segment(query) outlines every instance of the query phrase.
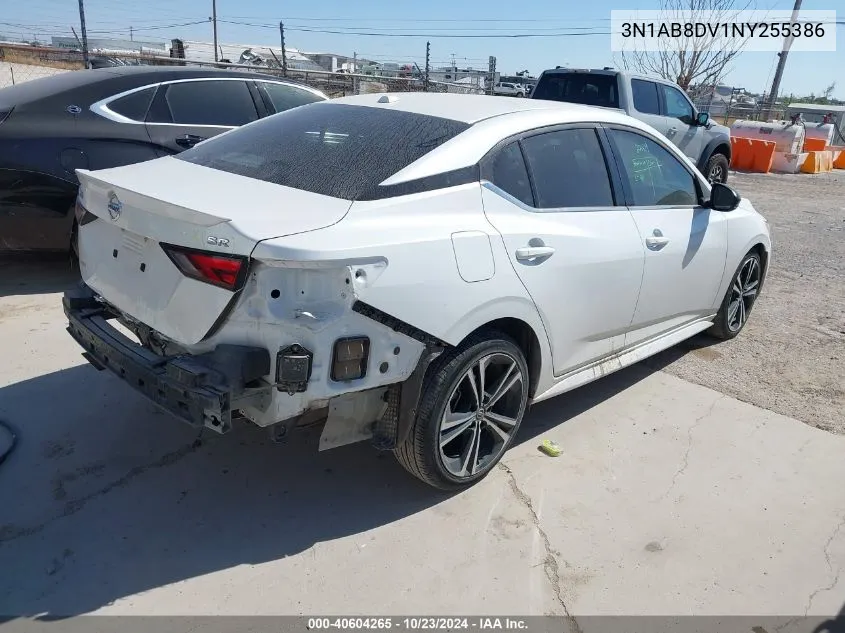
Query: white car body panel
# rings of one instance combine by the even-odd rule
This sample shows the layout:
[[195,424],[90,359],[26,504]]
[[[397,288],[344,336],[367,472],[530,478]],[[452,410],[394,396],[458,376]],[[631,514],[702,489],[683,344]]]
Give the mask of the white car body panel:
[[[480,206],[481,188],[478,183],[439,191],[370,202],[355,202],[343,222],[317,232],[263,241],[256,248],[252,256],[260,260],[305,263],[340,266],[356,262],[364,274],[351,285],[360,300],[452,345],[456,345],[474,330],[492,321],[503,318],[519,319],[530,325],[540,343],[544,360],[549,360],[548,341],[536,307],[508,261],[508,256],[500,237],[487,220]],[[491,279],[469,282],[461,277],[451,235],[464,232],[487,234],[495,261],[495,274]],[[382,258],[383,264],[370,263],[370,257]]]
[[[82,204],[100,219],[80,227],[79,240],[83,280],[119,310],[149,326],[192,355],[207,352],[224,343],[268,349],[274,361],[263,383],[274,384],[276,351],[295,343],[313,352],[313,369],[306,391],[290,394],[274,390],[269,403],[242,411],[254,422],[264,427],[334,403],[335,419],[349,419],[357,405],[345,396],[363,392],[361,410],[374,410],[373,390],[408,380],[426,350],[426,336],[455,347],[476,330],[501,319],[524,322],[536,338],[534,402],[552,397],[656,353],[708,327],[742,257],[757,243],[770,250],[767,224],[746,200],[728,214],[709,210],[705,227],[701,211],[615,207],[611,210],[537,212],[481,182],[375,200],[351,202],[268,183],[168,158],[99,172],[80,172]],[[502,139],[533,128],[577,122],[621,123],[659,137],[678,160],[691,164],[675,146],[646,125],[619,112],[564,103],[466,95],[401,94],[380,104],[377,94],[335,100],[348,105],[396,109],[464,121],[475,125],[385,180],[382,185],[402,183],[477,164]],[[159,247],[158,242],[252,257],[246,285],[237,293],[183,277]],[[366,377],[347,382],[334,382],[329,377],[333,342],[349,335],[370,337],[370,356]],[[556,249],[551,258],[533,267],[515,259],[514,253],[537,237]],[[424,336],[409,335],[352,308],[363,303],[419,331]],[[649,252],[643,241],[658,227],[671,241],[662,252]],[[112,191],[124,202],[122,214],[112,221],[107,208]],[[208,245],[209,235],[231,240],[229,249]],[[334,428],[331,437],[361,436]],[[710,186],[697,174],[706,197]],[[691,239],[700,241],[689,259]],[[122,250],[116,264],[112,249]],[[343,408],[334,400],[344,395]]]
[[[630,213],[623,207],[588,210],[530,210],[493,185],[486,184],[483,190],[483,202],[486,215],[502,236],[511,265],[521,279],[539,310],[553,350],[554,374],[559,375],[575,367],[588,364],[621,348],[636,307],[643,273],[644,254],[639,234]],[[517,249],[531,246],[538,239],[555,250],[546,261],[520,261],[515,256]]]
[[[167,157],[135,165],[92,172],[79,170],[82,194],[80,200],[88,211],[103,220],[85,226],[79,233],[81,275],[87,284],[128,315],[183,345],[196,344],[207,333],[232,298],[232,291],[185,277],[160,247],[162,242],[229,255],[249,255],[259,240],[281,234],[306,232],[338,222],[347,212],[351,202],[310,193],[215,170]],[[117,219],[110,216],[108,207],[111,194],[116,194],[123,206]],[[190,182],[203,183],[198,187],[185,187]],[[217,244],[208,243],[211,236],[217,239]]]
[[667,241],[663,247],[645,248],[645,267],[636,311],[625,339],[625,346],[636,345],[658,334],[676,329],[703,316],[711,316],[716,312],[713,308],[724,272],[727,253],[727,214],[700,207],[659,208],[633,207],[630,212],[636,224],[643,245],[657,234]]

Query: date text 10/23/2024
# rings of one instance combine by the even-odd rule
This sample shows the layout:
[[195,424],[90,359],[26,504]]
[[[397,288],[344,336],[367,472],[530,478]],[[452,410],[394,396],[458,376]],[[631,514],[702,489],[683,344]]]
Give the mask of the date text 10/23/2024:
[[404,617],[400,618],[380,617],[326,617],[308,618],[307,630],[365,630],[369,629],[380,630],[442,630],[446,631],[465,630],[506,630],[525,630],[529,628],[525,619],[504,617],[475,617],[471,618],[459,617],[455,618],[447,617]]

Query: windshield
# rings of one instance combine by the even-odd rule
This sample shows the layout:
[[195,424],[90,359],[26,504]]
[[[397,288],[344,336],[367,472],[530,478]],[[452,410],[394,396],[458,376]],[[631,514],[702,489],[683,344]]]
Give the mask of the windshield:
[[295,108],[269,117],[214,138],[176,156],[180,160],[260,180],[333,197],[354,200],[375,188],[383,181],[468,128],[468,124],[454,120],[383,108],[321,102]]
[[616,75],[581,73],[570,73],[548,73],[542,76],[533,92],[532,98],[576,103],[588,105],[619,108],[617,81]]

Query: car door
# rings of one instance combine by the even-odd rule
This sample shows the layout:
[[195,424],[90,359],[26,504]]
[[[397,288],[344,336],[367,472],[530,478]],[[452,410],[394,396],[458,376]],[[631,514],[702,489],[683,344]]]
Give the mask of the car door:
[[535,133],[513,141],[490,154],[482,166],[482,201],[487,218],[501,235],[512,265],[534,302],[543,321],[551,345],[555,375],[559,376],[608,356],[621,346],[635,310],[644,264],[643,246],[631,215],[626,206],[615,206],[615,195],[622,195],[612,186],[607,164],[606,149],[602,147],[595,127],[579,125]]
[[279,113],[298,106],[326,100],[325,96],[316,91],[286,83],[261,80],[254,82],[270,113]]
[[203,78],[169,82],[161,84],[147,113],[146,125],[151,141],[173,153],[181,152],[208,138],[258,119],[259,113],[247,79],[212,79]]
[[639,299],[630,330],[625,340],[626,347],[644,342],[710,315],[725,268],[728,234],[725,214],[704,207],[700,183],[682,159],[653,136],[641,131],[619,126],[607,126],[607,133],[612,145],[629,208],[645,249],[645,263]]
[[704,128],[696,124],[696,117],[695,108],[685,94],[675,87],[664,84],[659,84],[667,130],[664,134],[689,157],[697,163],[704,146]]

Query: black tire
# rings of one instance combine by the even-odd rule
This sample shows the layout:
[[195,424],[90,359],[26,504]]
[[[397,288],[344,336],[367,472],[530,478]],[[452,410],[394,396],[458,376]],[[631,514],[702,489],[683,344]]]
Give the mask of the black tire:
[[[526,410],[529,385],[528,368],[522,351],[513,340],[501,332],[487,331],[473,335],[457,347],[447,350],[432,364],[425,377],[416,416],[407,439],[393,450],[397,460],[407,471],[429,485],[442,490],[454,491],[469,487],[487,475],[494,467],[512,444]],[[490,456],[489,460],[473,474],[458,477],[449,470],[441,456],[441,424],[447,405],[451,407],[458,389],[464,389],[466,375],[482,359],[491,355],[497,358],[508,357],[514,361],[521,376],[522,389],[520,394],[508,392],[509,404],[517,413],[514,417],[516,424],[512,427],[509,437],[498,450],[498,454]],[[477,422],[479,441],[476,457],[481,453],[481,441],[489,443],[498,436],[489,429],[484,432],[480,426],[485,422]],[[463,442],[463,436],[455,438]],[[476,441],[473,433],[471,441]],[[472,457],[471,447],[468,454]]]
[[72,226],[71,232],[70,234],[69,253],[71,268],[75,270],[79,268],[78,237],[78,224],[76,220],[74,220]]
[[726,156],[720,153],[714,153],[708,160],[705,169],[704,174],[709,183],[719,182],[723,184],[727,182],[728,178],[729,162]]
[[[763,279],[763,273],[760,255],[756,250],[752,250],[744,256],[731,279],[731,282],[727,290],[713,324],[707,331],[713,337],[724,340],[732,339],[740,333],[746,324],[751,311],[758,296]],[[747,284],[754,281],[746,282],[740,275],[745,276],[748,267],[756,267],[756,291],[753,296],[745,296],[743,292]],[[744,315],[737,327],[736,314],[732,309],[737,293],[737,286],[739,286],[742,296]],[[736,309],[740,309],[738,303]]]

